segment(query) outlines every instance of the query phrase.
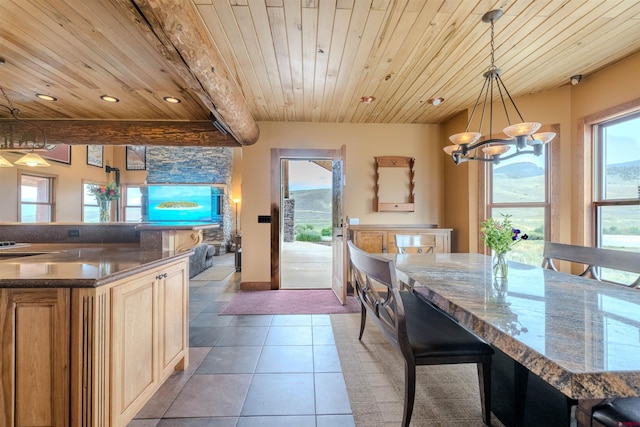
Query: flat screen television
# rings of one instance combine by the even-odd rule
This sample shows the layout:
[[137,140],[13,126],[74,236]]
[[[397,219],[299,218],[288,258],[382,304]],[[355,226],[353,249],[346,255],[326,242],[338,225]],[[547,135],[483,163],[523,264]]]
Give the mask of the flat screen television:
[[142,222],[222,222],[222,206],[224,191],[220,186],[205,184],[149,184],[141,187],[142,217]]

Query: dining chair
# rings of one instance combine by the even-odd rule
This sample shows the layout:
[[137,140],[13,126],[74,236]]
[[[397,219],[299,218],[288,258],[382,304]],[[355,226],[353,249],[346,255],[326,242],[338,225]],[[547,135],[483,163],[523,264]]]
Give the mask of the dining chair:
[[479,383],[483,423],[490,426],[491,408],[491,367],[493,351],[490,345],[470,331],[442,310],[423,300],[413,293],[399,288],[396,276],[394,261],[368,253],[356,247],[352,241],[348,241],[349,255],[354,274],[356,291],[361,307],[361,321],[359,339],[363,337],[368,312],[386,338],[405,360],[405,390],[402,426],[409,426],[414,406],[416,379],[416,365],[431,365],[476,363]]
[[[558,243],[545,241],[543,251],[543,258],[542,267],[558,271],[553,260],[567,261],[571,263],[586,265],[586,268],[578,275],[598,280],[602,280],[599,273],[599,269],[606,268],[632,273],[640,274],[640,254],[635,252],[608,249]],[[634,288],[640,288],[640,276],[633,276],[637,279],[626,286]]]
[[433,253],[435,245],[435,241],[433,236],[426,236],[418,234],[414,235],[396,234],[394,236],[396,248],[400,254],[411,253]]
[[593,408],[592,419],[592,427],[614,427],[628,425],[640,425],[640,399],[632,397],[630,398],[619,398],[611,399]]

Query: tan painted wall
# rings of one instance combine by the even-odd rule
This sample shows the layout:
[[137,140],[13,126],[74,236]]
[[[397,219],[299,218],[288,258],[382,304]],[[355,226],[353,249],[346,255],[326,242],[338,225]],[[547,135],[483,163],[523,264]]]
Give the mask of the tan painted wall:
[[[242,227],[241,216],[243,200],[242,199],[242,148],[232,148],[233,155],[232,172],[232,185],[230,197],[230,201],[233,205],[232,210],[233,217],[232,222],[232,236],[235,236],[236,226],[239,234],[242,235]],[[235,211],[236,206],[232,199],[240,199],[240,201],[237,205],[237,215]],[[238,219],[238,224],[236,224],[236,216]]]
[[[256,144],[242,149],[242,196],[243,200],[242,219],[243,251],[242,282],[270,282],[270,224],[257,224],[257,215],[270,215],[270,157],[272,148],[338,149],[346,144],[346,211],[350,218],[358,218],[361,224],[418,224],[429,223],[442,224],[444,215],[442,176],[443,165],[440,144],[441,137],[439,125],[399,125],[260,122],[260,138]],[[384,155],[410,156],[415,158],[415,212],[374,212],[372,208],[374,193],[374,157]],[[397,183],[406,189],[407,182]]]
[[[73,145],[71,155],[71,165],[50,161],[51,167],[39,168],[20,167],[6,168],[0,168],[0,186],[2,197],[2,209],[0,209],[0,222],[11,222],[18,221],[18,170],[22,171],[53,176],[57,178],[56,198],[56,222],[81,222],[82,194],[82,181],[110,181],[115,179],[115,173],[106,174],[105,169],[86,165],[86,145]],[[121,172],[121,183],[143,183],[146,177],[146,171],[126,171],[125,158],[125,148],[118,146],[104,146],[103,164],[119,168]],[[13,163],[22,155],[3,151],[2,155]]]
[[[443,162],[443,169],[445,177],[443,181],[444,185],[444,205],[445,213],[443,227],[453,229],[451,247],[452,252],[469,252],[469,217],[470,207],[469,162],[459,165],[455,165],[450,156],[441,151],[440,155]],[[441,142],[441,148],[450,144],[447,136],[460,132],[460,129],[464,130],[468,119],[466,111],[459,114],[444,124],[443,129],[444,134]]]

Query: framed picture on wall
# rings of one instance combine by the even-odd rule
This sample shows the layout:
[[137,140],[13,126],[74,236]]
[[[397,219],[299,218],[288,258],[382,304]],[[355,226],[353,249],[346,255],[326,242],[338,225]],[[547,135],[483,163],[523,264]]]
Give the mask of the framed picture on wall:
[[126,146],[126,170],[146,170],[146,146]]
[[102,145],[87,145],[87,165],[103,168],[103,157],[104,149]]
[[[46,159],[66,164],[71,164],[71,146],[67,144],[47,144],[44,150],[38,150],[35,152],[42,157]],[[27,151],[19,151],[22,153],[27,153]]]

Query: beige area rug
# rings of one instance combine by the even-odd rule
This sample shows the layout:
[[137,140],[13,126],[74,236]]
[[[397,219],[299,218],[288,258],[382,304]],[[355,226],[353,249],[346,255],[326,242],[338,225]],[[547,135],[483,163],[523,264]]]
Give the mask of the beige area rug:
[[235,263],[234,254],[226,254],[218,257],[214,257],[214,262],[212,266],[191,278],[190,280],[203,280],[216,281],[223,280],[231,274],[235,272]]
[[[401,424],[404,401],[404,361],[387,341],[374,323],[368,321],[362,341],[358,340],[360,314],[331,315],[332,327],[352,410],[357,427],[380,427],[397,426]],[[455,365],[423,366],[417,367],[417,379],[415,405],[411,422],[412,427],[441,427],[460,426],[483,427],[476,367],[475,363]],[[504,426],[493,415],[492,426]]]

